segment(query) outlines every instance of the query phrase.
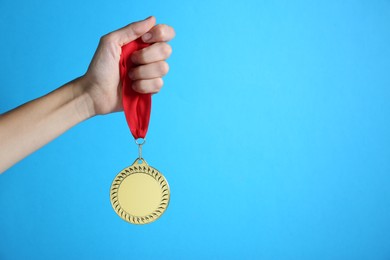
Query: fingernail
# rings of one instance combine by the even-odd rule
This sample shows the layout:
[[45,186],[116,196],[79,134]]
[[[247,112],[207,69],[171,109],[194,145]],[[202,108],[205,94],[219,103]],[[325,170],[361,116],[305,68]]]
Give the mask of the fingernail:
[[146,42],[152,38],[152,34],[148,32],[149,33],[145,33],[142,37],[142,39],[145,43]]

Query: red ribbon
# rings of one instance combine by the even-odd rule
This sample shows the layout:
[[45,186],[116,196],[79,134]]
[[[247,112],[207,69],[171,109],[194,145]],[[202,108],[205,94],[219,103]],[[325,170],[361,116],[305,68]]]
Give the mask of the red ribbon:
[[143,48],[149,46],[149,44],[143,42],[141,38],[138,39],[127,44],[122,47],[122,52],[120,60],[120,76],[122,84],[122,99],[123,107],[126,119],[131,132],[135,139],[141,138],[145,138],[148,128],[150,118],[151,106],[151,94],[142,94],[137,92],[133,90],[132,85],[132,81],[128,75],[129,69],[130,69],[136,66],[131,60],[131,54],[135,51]]

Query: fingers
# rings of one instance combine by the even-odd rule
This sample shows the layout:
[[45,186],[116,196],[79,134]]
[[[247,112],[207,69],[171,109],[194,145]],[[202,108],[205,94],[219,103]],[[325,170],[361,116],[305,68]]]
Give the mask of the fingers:
[[155,25],[155,26],[142,35],[143,42],[150,43],[153,45],[135,52],[132,55],[132,60],[136,65],[141,65],[134,68],[129,71],[129,77],[134,81],[132,86],[134,90],[140,93],[155,93],[159,92],[163,85],[162,77],[168,73],[169,67],[165,60],[169,58],[172,52],[172,49],[170,45],[166,43],[175,37],[175,32],[173,28],[164,24]]
[[134,68],[129,71],[129,77],[133,80],[149,79],[158,78],[163,76],[167,74],[169,70],[169,68],[168,64],[164,61],[160,61],[156,62],[144,65],[141,65]]
[[153,78],[155,79],[139,80],[134,81],[132,86],[134,90],[140,93],[155,93],[159,92],[163,85],[163,81],[162,78]]
[[162,42],[166,42],[171,40],[175,37],[175,33],[174,29],[170,26],[163,24],[158,24],[152,28],[146,33],[142,36],[143,41],[147,43]]
[[105,36],[106,38],[110,38],[121,46],[122,46],[138,38],[142,35],[151,30],[154,25],[155,25],[156,21],[155,17],[151,16],[144,20],[132,23]]
[[132,86],[134,90],[140,93],[155,93],[159,92],[163,85],[162,77],[169,72],[169,68],[168,64],[164,61],[160,61],[152,63],[145,65],[141,65],[132,69],[129,73],[129,77],[134,81]]
[[172,52],[172,49],[170,45],[164,42],[158,42],[146,48],[140,50],[133,53],[131,58],[132,58],[133,63],[138,64],[146,64],[165,60],[169,58]]

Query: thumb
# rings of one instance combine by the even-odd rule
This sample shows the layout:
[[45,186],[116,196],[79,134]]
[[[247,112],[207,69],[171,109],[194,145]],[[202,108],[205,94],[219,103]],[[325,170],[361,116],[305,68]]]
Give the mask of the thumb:
[[151,16],[141,21],[134,22],[118,30],[113,32],[112,35],[115,39],[116,38],[120,46],[122,46],[134,40],[135,40],[147,32],[155,25],[156,21],[155,16]]

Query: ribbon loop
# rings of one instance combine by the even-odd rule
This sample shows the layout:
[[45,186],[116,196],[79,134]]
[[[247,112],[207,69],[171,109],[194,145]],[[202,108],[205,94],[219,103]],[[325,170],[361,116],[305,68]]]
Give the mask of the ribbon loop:
[[122,47],[122,52],[120,60],[120,77],[122,84],[122,99],[123,107],[127,123],[134,138],[136,139],[141,138],[145,138],[147,133],[149,124],[151,109],[151,94],[142,94],[135,91],[132,87],[132,81],[128,75],[128,70],[136,66],[131,60],[131,55],[133,52],[146,47],[150,45],[143,42],[141,38],[138,39],[127,44]]

